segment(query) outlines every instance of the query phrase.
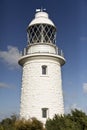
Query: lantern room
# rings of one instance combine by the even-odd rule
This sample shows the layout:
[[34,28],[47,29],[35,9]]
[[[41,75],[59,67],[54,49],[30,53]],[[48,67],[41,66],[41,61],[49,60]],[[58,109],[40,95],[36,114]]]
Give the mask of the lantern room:
[[54,24],[49,18],[48,14],[42,10],[38,10],[40,11],[36,11],[35,18],[32,20],[27,29],[27,32],[28,44],[42,43],[46,43],[44,44],[48,43],[55,44],[56,40],[56,28]]

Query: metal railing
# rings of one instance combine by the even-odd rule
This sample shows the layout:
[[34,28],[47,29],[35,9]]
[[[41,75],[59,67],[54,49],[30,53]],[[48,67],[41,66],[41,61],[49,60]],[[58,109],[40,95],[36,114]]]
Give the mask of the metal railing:
[[62,50],[56,47],[55,53],[52,53],[48,51],[47,52],[45,51],[46,52],[40,51],[29,53],[27,48],[23,48],[25,49],[22,51],[22,56],[33,54],[38,53],[46,53],[58,55],[62,57],[64,57],[64,54]]

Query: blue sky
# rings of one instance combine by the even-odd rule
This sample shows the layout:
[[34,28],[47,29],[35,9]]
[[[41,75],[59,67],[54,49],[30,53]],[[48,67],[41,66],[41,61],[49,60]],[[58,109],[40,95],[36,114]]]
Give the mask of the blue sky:
[[20,103],[21,80],[22,74],[22,68],[18,65],[17,61],[20,54],[24,47],[26,47],[27,43],[27,35],[26,31],[27,27],[30,22],[34,17],[36,8],[41,8],[41,7],[45,8],[48,13],[51,20],[55,23],[57,30],[57,46],[62,49],[65,55],[66,60],[66,64],[62,67],[63,89],[64,99],[65,108],[65,112],[69,112],[71,110],[69,109],[77,108],[82,110],[86,112],[87,114],[87,0],[49,0],[51,1],[43,0],[30,0],[32,1],[26,0],[0,0],[0,119],[4,118],[13,114],[19,113]]

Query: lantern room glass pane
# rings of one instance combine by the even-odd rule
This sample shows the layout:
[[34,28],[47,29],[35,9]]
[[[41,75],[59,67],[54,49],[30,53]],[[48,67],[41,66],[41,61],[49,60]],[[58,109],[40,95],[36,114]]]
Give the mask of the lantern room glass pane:
[[55,44],[56,35],[56,31],[55,27],[52,26],[47,24],[36,24],[34,25],[29,27],[28,29],[29,39],[28,37],[29,41],[27,42],[32,43],[51,43]]

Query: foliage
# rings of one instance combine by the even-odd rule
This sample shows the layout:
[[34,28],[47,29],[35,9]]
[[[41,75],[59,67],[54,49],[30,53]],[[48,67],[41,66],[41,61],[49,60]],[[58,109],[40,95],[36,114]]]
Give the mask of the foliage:
[[0,123],[0,130],[46,130],[43,128],[43,124],[35,118],[34,118],[27,120],[22,119],[20,120],[14,115],[9,118],[3,119]]
[[64,116],[60,115],[62,116],[56,115],[55,115],[53,119],[48,119],[46,123],[46,129],[49,130],[87,130],[87,115],[83,112],[76,109],[73,111],[72,109],[71,114],[63,115]]
[[83,112],[76,109],[73,111],[72,109],[71,114],[64,115],[58,116],[60,115],[55,115],[53,119],[48,119],[46,123],[46,129],[44,128],[42,123],[35,118],[34,118],[27,120],[21,119],[21,120],[17,118],[18,117],[14,115],[9,118],[3,119],[0,123],[0,130],[87,130],[87,115]]
[[14,126],[16,119],[17,121],[17,116],[15,115],[13,115],[9,118],[3,119],[0,123],[0,130],[15,130],[15,126]]
[[43,124],[35,118],[31,118],[33,119],[26,120],[22,119],[23,120],[19,120],[15,122],[16,130],[43,130]]

